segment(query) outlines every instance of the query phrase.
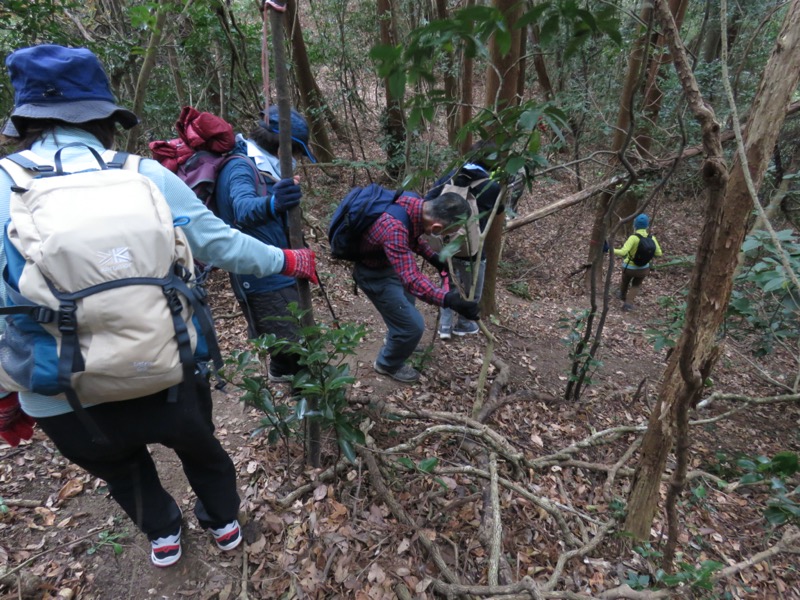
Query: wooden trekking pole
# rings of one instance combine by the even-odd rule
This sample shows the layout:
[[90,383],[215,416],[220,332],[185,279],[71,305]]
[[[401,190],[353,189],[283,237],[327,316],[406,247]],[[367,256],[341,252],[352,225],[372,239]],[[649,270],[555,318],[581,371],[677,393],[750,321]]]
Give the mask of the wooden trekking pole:
[[[272,37],[272,47],[275,72],[275,87],[277,99],[279,122],[279,157],[281,178],[293,177],[291,122],[291,102],[288,85],[288,73],[285,48],[283,23],[286,3],[275,0],[265,0],[264,9],[269,11]],[[306,430],[309,465],[316,468],[320,466],[320,448],[321,432],[319,424],[316,420],[306,418]],[[300,323],[305,327],[315,326],[309,280],[296,278],[299,298],[299,308],[305,312]],[[304,248],[302,229],[301,208],[297,206],[288,211],[288,233],[290,249]],[[317,412],[318,407],[315,402],[309,401],[309,411]],[[269,97],[264,101],[269,104]]]

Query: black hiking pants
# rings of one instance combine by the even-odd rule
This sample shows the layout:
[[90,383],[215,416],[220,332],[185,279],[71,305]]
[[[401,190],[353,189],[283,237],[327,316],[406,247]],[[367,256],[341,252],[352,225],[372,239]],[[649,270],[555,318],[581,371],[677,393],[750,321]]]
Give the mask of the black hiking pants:
[[620,296],[623,301],[628,304],[633,305],[640,291],[643,282],[650,272],[650,267],[638,269],[631,269],[623,268],[621,276]]
[[[293,302],[299,306],[299,295],[295,285],[273,291],[250,293],[246,295],[246,306],[241,306],[248,321],[250,337],[257,337],[263,334],[273,334],[279,338],[294,341],[299,341],[298,323],[291,316],[288,308],[289,304]],[[274,376],[280,376],[295,375],[299,370],[298,355],[285,352],[270,352],[270,359],[269,372]]]
[[140,529],[152,540],[175,533],[181,523],[181,511],[172,496],[162,487],[155,464],[147,448],[147,444],[160,444],[175,450],[188,480],[197,497],[194,513],[203,528],[220,528],[237,518],[240,500],[236,488],[236,472],[232,461],[214,435],[210,386],[205,376],[196,375],[197,399],[188,394],[181,394],[177,402],[167,402],[167,390],[143,398],[97,405],[86,409],[89,415],[107,436],[109,444],[97,444],[73,412],[35,420],[65,457],[91,474],[106,481],[111,495]]

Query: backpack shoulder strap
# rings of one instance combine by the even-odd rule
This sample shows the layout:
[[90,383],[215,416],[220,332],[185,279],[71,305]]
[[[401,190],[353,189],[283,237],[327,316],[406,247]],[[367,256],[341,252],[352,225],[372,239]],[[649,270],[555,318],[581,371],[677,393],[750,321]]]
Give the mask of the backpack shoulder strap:
[[42,159],[32,152],[28,150],[12,154],[0,160],[0,168],[6,171],[11,178],[15,187],[19,187],[23,188],[33,179],[39,175],[44,174],[52,173],[56,170],[52,165],[45,163]]
[[404,207],[396,203],[396,198],[395,201],[386,209],[385,213],[387,213],[399,220],[406,228],[410,234],[411,230],[411,224],[410,217]]
[[102,157],[109,169],[121,169],[138,172],[141,160],[140,156],[120,151],[119,153],[112,150],[106,150],[102,155]]
[[52,172],[56,169],[52,165],[46,162],[30,150],[27,150],[12,154],[6,157],[6,160],[10,161],[24,169],[38,173],[47,173]]
[[268,183],[274,183],[278,180],[273,179],[270,175],[260,170],[253,159],[246,155],[234,152],[227,155],[220,165],[218,171],[220,173],[223,167],[234,160],[240,159],[245,161],[252,170],[256,179],[258,195],[266,195],[268,186]]

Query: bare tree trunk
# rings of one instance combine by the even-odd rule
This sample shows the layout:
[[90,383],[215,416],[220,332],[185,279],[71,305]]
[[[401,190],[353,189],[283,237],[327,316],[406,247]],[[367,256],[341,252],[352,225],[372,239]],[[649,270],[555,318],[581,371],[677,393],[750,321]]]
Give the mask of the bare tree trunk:
[[[459,116],[459,128],[465,125],[472,119],[472,107],[474,99],[473,92],[474,68],[474,60],[463,54],[462,63],[462,67],[460,100],[461,106]],[[472,134],[468,133],[464,138],[460,150],[462,154],[467,154],[473,143]],[[466,0],[466,7],[475,5],[475,0]]]
[[[453,52],[447,52],[444,59],[444,68],[443,81],[445,96],[450,100],[445,105],[448,142],[450,146],[454,146],[459,128],[459,112],[457,100],[458,81],[455,75],[455,58]],[[447,0],[436,0],[436,17],[441,20],[448,19]]]
[[[779,183],[777,188],[765,209],[765,214],[768,219],[772,219],[777,211],[788,197],[790,189],[794,182],[794,178],[783,178]],[[800,152],[796,148],[791,157],[789,166],[787,170],[790,173],[797,173],[800,168]],[[765,220],[758,216],[750,229],[749,233],[753,233],[765,227]]]
[[[384,82],[386,101],[385,124],[385,131],[387,135],[387,166],[388,175],[395,180],[399,175],[405,147],[405,121],[402,106],[402,98],[395,97],[391,89],[389,79],[385,77]],[[381,43],[387,45],[396,45],[397,36],[395,31],[392,0],[377,0],[377,12],[380,25],[380,33]]]
[[175,91],[178,103],[182,107],[188,105],[187,98],[188,96],[183,81],[180,69],[180,65],[176,50],[173,44],[169,44],[166,49],[171,73],[175,87]]
[[527,73],[526,69],[527,65],[527,43],[528,39],[526,26],[520,31],[519,42],[519,49],[517,53],[518,59],[517,75],[516,94],[518,99],[524,98],[526,83],[526,77]]
[[[663,76],[664,67],[672,62],[668,49],[657,54],[658,49],[664,47],[664,38],[663,33],[656,33],[652,35],[654,52],[650,62],[643,92],[643,111],[647,123],[641,123],[637,129],[636,143],[642,153],[647,154],[651,150],[653,141],[652,130],[658,122],[663,94],[659,84]],[[688,4],[688,0],[669,0],[670,11],[675,19],[677,30],[680,31]],[[623,214],[627,213],[623,209]]]
[[[146,91],[156,60],[159,46],[167,19],[169,2],[162,0],[159,5],[155,26],[152,32],[145,54],[144,61],[140,70],[136,85],[133,107],[134,114],[141,117],[144,105]],[[136,148],[139,133],[142,129],[138,125],[129,131],[125,147],[126,152],[132,153]]]
[[[707,157],[702,168],[702,174],[708,190],[708,206],[690,284],[684,328],[666,369],[656,404],[651,414],[641,449],[642,456],[634,474],[625,527],[636,539],[647,539],[657,509],[661,479],[673,441],[677,414],[696,403],[702,388],[703,374],[710,372],[719,354],[716,336],[728,305],[739,253],[753,204],[745,183],[743,167],[737,156],[728,183],[728,174],[722,151],[718,124],[713,111],[701,96],[684,48],[665,0],[655,0],[656,17],[662,24],[678,75],[691,110],[701,125]],[[745,152],[755,189],[759,187],[792,95],[800,78],[800,0],[792,0],[774,49],[765,69],[749,115],[745,130]]]
[[553,100],[555,96],[544,58],[544,56],[541,51],[539,31],[538,27],[533,23],[530,28],[530,33],[532,45],[534,46],[533,57],[534,68],[537,74],[538,81],[544,95],[545,100],[549,101]]
[[321,108],[325,103],[321,95],[312,71],[298,15],[296,0],[288,0],[286,4],[286,19],[284,23],[292,45],[294,71],[305,111],[311,124],[311,129],[314,153],[318,160],[323,163],[331,162],[334,156],[331,144],[325,128]]
[[[620,99],[618,117],[610,150],[617,153],[622,151],[627,142],[632,121],[633,105],[633,97],[639,85],[643,65],[647,54],[648,42],[648,32],[642,32],[632,47],[628,62],[627,70]],[[606,222],[612,195],[604,193],[598,198],[590,240],[587,263],[595,265],[585,273],[585,286],[588,291],[592,274],[592,270],[601,265],[599,259],[606,235],[607,228],[612,224]],[[649,23],[652,18],[652,4],[650,0],[643,0],[639,19],[644,23]],[[627,217],[630,213],[615,214],[616,220]]]
[[[509,54],[502,55],[499,46],[493,37],[490,47],[491,63],[488,69],[487,79],[486,106],[490,111],[517,103],[517,78],[519,42],[520,29],[514,29]],[[493,219],[485,240],[486,266],[484,286],[480,303],[483,317],[496,312],[496,280],[502,245],[503,232],[505,223],[505,210],[499,210]],[[514,0],[494,0],[494,5],[504,16],[507,23],[512,24],[519,18],[520,12],[519,4]]]

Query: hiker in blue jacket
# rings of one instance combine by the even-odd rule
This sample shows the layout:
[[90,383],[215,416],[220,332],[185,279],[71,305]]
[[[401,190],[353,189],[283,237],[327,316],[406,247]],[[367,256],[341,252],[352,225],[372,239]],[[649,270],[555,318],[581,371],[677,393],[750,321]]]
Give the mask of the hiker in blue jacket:
[[[278,154],[279,141],[278,112],[277,106],[272,106],[246,139],[238,135],[235,151],[248,156],[259,168],[255,169],[244,160],[231,160],[226,163],[217,179],[215,198],[219,216],[226,222],[260,241],[281,248],[289,248],[287,217],[287,211],[299,205],[302,195],[298,178],[281,178]],[[299,295],[293,278],[278,274],[265,277],[246,275],[232,275],[233,288],[248,322],[248,331],[251,338],[270,333],[280,338],[295,341],[299,339],[297,322],[290,318],[289,303],[299,304]],[[271,382],[290,382],[299,369],[298,356],[284,351],[271,353],[268,375]],[[293,154],[306,156],[314,162],[314,158],[308,148],[309,130],[306,119],[293,109],[290,122]]]
[[[616,296],[623,301],[622,310],[626,312],[634,309],[634,302],[640,291],[643,282],[650,272],[651,268],[650,259],[654,257],[661,257],[663,252],[655,236],[648,233],[649,217],[645,214],[640,214],[634,220],[634,233],[628,237],[622,248],[614,249],[614,255],[624,258],[622,266],[621,283]],[[644,248],[645,244],[644,240],[652,240],[652,244],[647,252],[640,252],[640,244]]]
[[[13,446],[31,437],[29,422],[31,417],[67,459],[107,482],[110,494],[151,541],[151,561],[162,568],[173,564],[181,557],[182,509],[162,486],[147,444],[161,444],[175,450],[197,499],[194,511],[201,527],[209,530],[218,547],[225,552],[238,546],[242,539],[238,518],[239,501],[234,464],[214,435],[211,394],[207,375],[199,368],[194,380],[138,399],[101,403],[82,399],[86,412],[107,436],[105,443],[94,440],[63,396],[45,396],[23,391],[15,393],[0,392],[0,437]],[[113,147],[117,123],[127,130],[139,123],[135,114],[117,105],[107,77],[97,57],[87,49],[44,45],[16,50],[5,59],[15,97],[15,107],[1,134],[15,140],[20,150],[27,149],[52,166],[58,151],[66,173],[97,168],[98,164],[88,148],[100,153]],[[275,274],[312,279],[315,275],[314,254],[309,250],[283,250],[233,229],[212,214],[181,180],[154,160],[141,159],[139,170],[164,196],[175,220],[181,218],[183,231],[196,259],[235,272],[264,277]],[[0,222],[8,223],[12,179],[0,168]],[[0,283],[0,298],[6,306],[9,290]],[[8,260],[0,243],[0,271]]]

